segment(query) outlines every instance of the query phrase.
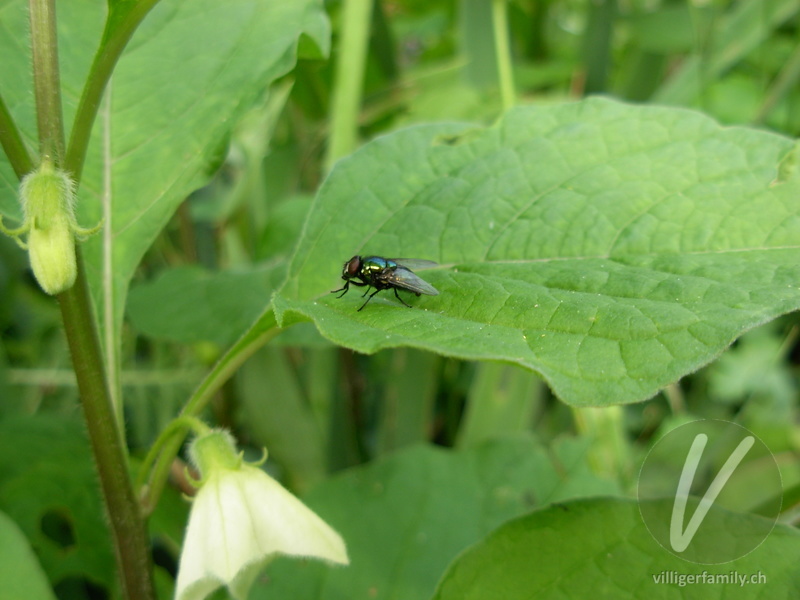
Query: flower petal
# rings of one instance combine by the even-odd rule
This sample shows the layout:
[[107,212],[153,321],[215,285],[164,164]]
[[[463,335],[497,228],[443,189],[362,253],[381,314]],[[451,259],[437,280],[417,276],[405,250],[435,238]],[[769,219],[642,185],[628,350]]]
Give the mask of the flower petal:
[[276,554],[313,557],[341,564],[348,564],[345,545],[340,536],[318,516],[262,470],[247,464],[235,469],[213,469],[194,499],[179,569],[176,593],[177,600],[200,600],[222,584],[228,585],[235,598],[244,598],[261,568]]
[[315,557],[341,564],[349,564],[345,545],[341,537],[323,520],[277,482],[264,472],[252,466],[244,465],[239,473],[249,473],[250,476],[241,478],[244,497],[250,500],[256,500],[259,504],[250,511],[258,544],[262,552],[269,553],[275,552],[298,556]]

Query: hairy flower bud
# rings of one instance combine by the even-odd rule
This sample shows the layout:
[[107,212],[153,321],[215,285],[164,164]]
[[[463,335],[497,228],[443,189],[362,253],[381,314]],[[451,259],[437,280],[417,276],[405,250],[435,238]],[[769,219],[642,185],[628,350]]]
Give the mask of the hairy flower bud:
[[[55,168],[49,160],[44,160],[38,169],[24,177],[20,186],[20,200],[24,215],[23,225],[15,230],[7,229],[0,220],[0,231],[15,238],[20,246],[28,249],[31,267],[38,282],[46,294],[57,295],[73,286],[77,274],[75,240],[84,238],[100,229],[101,224],[92,229],[84,229],[78,226],[74,215],[75,197],[75,184],[66,172]],[[19,236],[27,233],[27,241],[23,242]]]
[[42,289],[50,295],[55,295],[70,288],[75,282],[77,270],[76,266],[73,224],[75,220],[74,215],[74,187],[72,181],[63,171],[55,170],[50,163],[43,163],[39,170],[30,174],[23,179],[20,189],[20,195],[25,215],[25,219],[29,226],[27,243],[32,270]]
[[30,263],[34,274],[42,289],[50,295],[56,295],[70,288],[74,284],[77,272],[74,236],[67,219],[62,216],[58,215],[51,218],[47,228],[40,228],[34,224],[29,231],[28,242]]

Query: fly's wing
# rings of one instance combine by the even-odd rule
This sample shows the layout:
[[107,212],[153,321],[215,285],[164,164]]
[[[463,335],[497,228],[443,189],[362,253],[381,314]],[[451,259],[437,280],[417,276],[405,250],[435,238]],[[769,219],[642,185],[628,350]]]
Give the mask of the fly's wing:
[[[410,270],[402,266],[399,266],[395,269],[385,273],[381,276],[381,280],[396,287],[414,292],[414,293],[434,296],[439,294],[438,290],[428,283],[420,278]],[[422,261],[429,263],[431,261]]]
[[391,260],[400,266],[410,270],[420,270],[432,268],[438,266],[438,263],[429,260],[401,258],[392,258]]

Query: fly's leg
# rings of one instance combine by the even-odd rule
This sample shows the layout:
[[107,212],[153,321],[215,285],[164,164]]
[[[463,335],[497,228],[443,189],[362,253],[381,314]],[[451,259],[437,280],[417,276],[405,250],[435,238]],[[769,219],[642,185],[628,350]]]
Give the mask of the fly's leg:
[[336,297],[341,298],[348,291],[351,284],[357,286],[362,287],[367,286],[367,293],[369,290],[369,286],[368,284],[355,281],[351,280],[346,280],[344,287],[336,290],[331,291],[330,293],[335,293],[340,291],[343,293]]
[[380,291],[382,291],[380,289],[376,289],[358,310],[359,311],[361,311],[374,296]]
[[345,285],[341,288],[336,290],[331,291],[330,293],[336,293],[341,291],[342,293],[336,298],[341,298],[342,296],[346,294],[349,289],[350,281],[346,281]]
[[395,295],[399,301],[407,307],[412,308],[409,304],[408,304],[398,295],[397,288],[393,288],[394,290]]

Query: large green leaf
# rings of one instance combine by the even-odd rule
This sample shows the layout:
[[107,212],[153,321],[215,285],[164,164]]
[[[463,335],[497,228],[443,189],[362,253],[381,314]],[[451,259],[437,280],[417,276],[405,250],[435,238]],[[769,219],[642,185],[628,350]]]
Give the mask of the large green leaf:
[[527,436],[488,442],[463,452],[420,446],[401,451],[373,464],[353,469],[318,486],[306,499],[310,506],[340,532],[347,544],[351,564],[347,567],[335,567],[317,562],[308,564],[292,559],[278,559],[269,568],[268,577],[256,583],[251,598],[309,598],[331,600],[350,600],[354,598],[421,600],[429,598],[446,565],[468,546],[478,541],[503,522],[549,502],[590,494],[614,493],[617,485],[597,478],[588,467],[587,444],[582,440],[564,439],[547,449]]
[[[539,598],[571,600],[578,598],[683,600],[701,598],[705,600],[767,598],[795,599],[800,593],[797,559],[800,548],[800,533],[794,528],[778,525],[762,545],[742,559],[721,565],[704,565],[688,562],[668,552],[653,539],[643,523],[636,501],[619,499],[581,499],[553,506],[507,523],[457,559],[444,576],[434,597],[438,600],[509,600]],[[727,513],[713,506],[707,519],[721,515],[727,530],[720,532],[720,544],[735,540],[738,527],[745,529],[760,517]],[[757,579],[743,583],[730,579],[732,574]],[[688,586],[687,576],[696,577]]]
[[[293,68],[300,34],[307,33],[323,51],[327,48],[328,25],[319,0],[234,0],[222,3],[212,0],[163,0],[148,15],[120,59],[98,115],[79,193],[79,221],[90,225],[105,217],[104,230],[85,244],[84,254],[110,360],[114,361],[128,284],[141,257],[186,195],[206,182],[221,156],[225,141],[237,118],[263,96],[272,80]],[[70,124],[89,64],[100,39],[105,8],[102,2],[87,0],[60,4],[58,16],[66,123]],[[29,43],[24,2],[7,2],[0,12],[0,25],[10,34],[0,45],[5,70],[12,76],[2,81],[1,93],[28,140],[34,139],[35,125],[31,103]],[[16,184],[4,156],[0,160],[0,208],[5,214],[18,215],[15,197]]]
[[22,532],[8,516],[0,511],[0,586],[5,600],[55,600],[55,596],[50,588],[49,583],[36,557]]
[[[604,99],[592,99],[572,104],[517,108],[491,128],[477,129],[455,123],[410,128],[377,140],[338,164],[317,196],[289,269],[289,278],[274,300],[279,325],[312,319],[325,338],[365,353],[403,344],[463,358],[509,361],[539,371],[562,399],[575,405],[604,405],[642,400],[716,357],[742,332],[800,306],[800,178],[778,164],[793,149],[792,141],[770,133],[742,128],[724,128],[699,113],[681,109],[630,106]],[[356,253],[434,259],[442,268],[417,273],[441,291],[440,296],[406,297],[415,309],[405,308],[385,291],[360,312],[358,291],[338,299],[327,292],[340,284],[341,264]]]

